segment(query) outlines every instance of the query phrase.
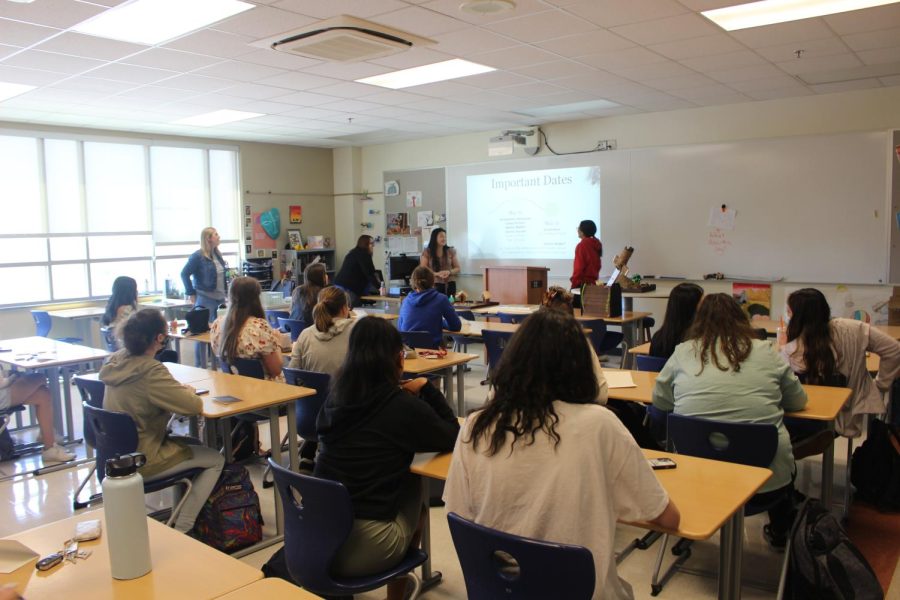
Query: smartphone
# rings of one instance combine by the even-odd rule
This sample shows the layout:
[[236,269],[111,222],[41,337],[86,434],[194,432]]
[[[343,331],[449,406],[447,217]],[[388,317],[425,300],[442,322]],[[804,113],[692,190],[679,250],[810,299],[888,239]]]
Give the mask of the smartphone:
[[229,404],[233,403],[240,402],[240,399],[232,396],[217,396],[212,398],[213,401],[224,404]]
[[656,470],[667,469],[673,469],[677,466],[674,460],[670,458],[663,457],[659,458],[651,458],[647,459],[652,469]]
[[195,392],[196,395],[204,395],[209,393],[209,389],[196,389]]

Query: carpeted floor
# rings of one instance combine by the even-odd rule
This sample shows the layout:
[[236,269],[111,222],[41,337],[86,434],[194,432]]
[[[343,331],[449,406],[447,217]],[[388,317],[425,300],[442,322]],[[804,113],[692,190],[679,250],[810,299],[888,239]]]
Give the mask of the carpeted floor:
[[897,568],[898,558],[900,558],[900,513],[882,513],[871,505],[855,500],[851,506],[849,521],[846,526],[847,533],[863,554],[874,570],[883,589],[887,591]]

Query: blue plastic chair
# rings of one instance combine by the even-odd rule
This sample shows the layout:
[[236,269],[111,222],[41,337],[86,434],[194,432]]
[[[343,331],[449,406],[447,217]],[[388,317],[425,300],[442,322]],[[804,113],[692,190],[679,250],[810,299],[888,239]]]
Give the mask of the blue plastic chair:
[[[468,345],[474,343],[481,343],[482,339],[477,337],[455,334],[450,336],[454,343],[453,350],[457,351],[468,352]],[[475,321],[474,313],[470,310],[456,310],[456,314],[460,319],[468,321]]]
[[403,343],[412,348],[433,349],[437,349],[438,345],[434,341],[431,333],[426,331],[408,331],[404,332],[400,332]]
[[667,359],[663,357],[658,357],[647,355],[635,355],[635,362],[636,370],[641,371],[656,372],[660,372],[667,361]]
[[[98,478],[101,482],[105,476],[105,465],[107,460],[125,454],[136,452],[138,445],[138,435],[135,423],[131,416],[125,413],[109,411],[83,403],[85,415],[85,422],[89,423],[94,433],[95,447],[97,454],[95,465]],[[202,472],[203,468],[192,468],[177,472],[165,477],[144,480],[144,494],[158,491],[177,485],[184,485],[181,499],[172,510],[166,525],[173,526],[191,489],[193,478]]]
[[290,332],[290,338],[292,343],[296,341],[300,334],[307,326],[304,320],[300,319],[293,319],[282,317],[277,318],[279,330]]
[[[102,409],[105,392],[105,384],[98,379],[75,376],[74,382],[82,399],[82,406],[87,405]],[[95,462],[76,490],[73,497],[73,508],[77,510],[86,507],[102,498],[102,494],[98,493],[93,495],[85,502],[80,502],[78,499],[81,492],[97,471]],[[91,458],[96,447],[95,433],[83,410],[83,438],[86,445],[87,457]]]
[[287,311],[281,310],[265,310],[265,316],[271,327],[277,329],[279,326],[278,318],[289,318],[291,314]]
[[601,356],[610,352],[615,349],[620,347],[621,357],[620,368],[624,368],[625,360],[627,352],[627,345],[624,341],[624,334],[620,332],[608,331],[606,322],[601,319],[591,319],[589,320],[579,320],[580,324],[585,328],[591,330],[588,337],[597,355]]
[[[32,310],[31,312],[35,325],[35,335],[41,337],[48,337],[52,326],[52,319],[47,311]],[[65,337],[61,338],[55,338],[59,341],[72,344],[80,344],[83,342],[82,338],[76,337]]]
[[[463,570],[468,600],[494,600],[500,598],[519,600],[542,600],[564,596],[567,600],[586,600],[592,597],[596,583],[596,576],[592,552],[585,547],[537,540],[506,533],[474,523],[451,512],[448,516],[450,532]],[[518,572],[509,573],[509,557],[514,559],[518,567]]]
[[261,379],[265,379],[265,372],[261,361],[257,359],[238,358],[234,359],[226,360],[224,356],[220,356],[218,362],[219,368],[221,372],[246,376]]
[[288,298],[291,297],[293,290],[295,286],[295,281],[289,280],[284,282],[281,288],[282,293],[284,298]]
[[513,313],[508,313],[498,312],[497,315],[502,323],[518,324],[522,322],[523,320],[529,316],[529,314]]
[[118,343],[113,332],[113,329],[109,326],[100,326],[100,333],[107,350],[110,352],[114,352],[118,350]]
[[328,396],[331,378],[330,374],[284,367],[283,371],[288,384],[311,388],[317,390],[315,395],[297,400],[295,404],[297,432],[304,441],[300,448],[299,454],[302,462],[314,462],[318,445],[316,424],[318,415]]
[[513,335],[511,332],[506,332],[483,330],[482,333],[483,339],[487,353],[488,371],[489,376],[499,363],[502,355],[503,350]]
[[348,596],[376,589],[397,578],[406,577],[415,583],[415,589],[411,597],[415,598],[421,583],[412,571],[427,560],[427,556],[420,548],[412,547],[397,565],[380,573],[368,576],[347,578],[332,575],[330,569],[335,556],[348,537],[353,525],[353,509],[348,491],[341,483],[292,472],[269,459],[284,511],[284,547],[287,569],[294,581],[310,592],[322,596]]

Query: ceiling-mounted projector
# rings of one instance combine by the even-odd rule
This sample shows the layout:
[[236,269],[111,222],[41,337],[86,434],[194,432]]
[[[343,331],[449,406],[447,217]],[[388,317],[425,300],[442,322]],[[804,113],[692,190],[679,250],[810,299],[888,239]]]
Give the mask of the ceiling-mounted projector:
[[[513,153],[516,146],[523,146],[523,151],[527,154],[532,156],[538,153],[540,149],[540,144],[536,135],[537,128],[523,130],[508,130],[501,132],[499,136],[489,138],[488,156],[501,156],[514,154]],[[534,136],[533,141],[527,138]]]

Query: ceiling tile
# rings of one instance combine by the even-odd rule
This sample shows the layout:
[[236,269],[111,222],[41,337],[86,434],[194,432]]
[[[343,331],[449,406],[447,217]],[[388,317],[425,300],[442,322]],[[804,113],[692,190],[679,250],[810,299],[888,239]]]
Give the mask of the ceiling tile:
[[60,33],[59,29],[41,26],[4,19],[0,19],[0,39],[5,44],[16,46],[25,47],[30,46],[48,38],[53,35]]
[[611,28],[613,32],[639,44],[645,45],[656,44],[711,35],[718,33],[718,28],[705,19],[694,14],[685,14],[677,16],[625,25]]
[[193,53],[161,48],[152,48],[128,57],[120,62],[145,67],[164,69],[181,72],[188,72],[221,62],[221,58]]
[[402,105],[422,99],[422,96],[417,94],[398,90],[382,90],[382,91],[366,96],[366,101],[368,102],[386,105]]
[[155,101],[163,103],[180,101],[197,94],[193,91],[183,90],[149,85],[135,88],[120,94],[116,97],[123,98],[138,98]]
[[716,95],[691,99],[691,101],[700,106],[719,106],[728,104],[745,103],[750,102],[752,99],[745,95],[737,93],[730,94]]
[[466,85],[472,86],[484,89],[494,89],[508,86],[533,83],[535,79],[507,71],[499,70],[467,77],[465,81]]
[[712,55],[688,58],[680,61],[683,64],[698,71],[704,72],[719,71],[738,68],[748,66],[753,66],[769,64],[757,54],[748,50],[744,50],[718,55]]
[[610,72],[635,81],[643,81],[678,76],[689,75],[695,72],[674,61],[666,60],[649,64],[627,67],[606,67]]
[[668,94],[657,92],[658,93],[635,95],[637,96],[622,97],[622,104],[639,108],[649,111],[661,111],[682,109],[695,107],[696,105],[690,101],[675,97]]
[[0,2],[0,17],[34,24],[63,29],[69,28],[104,11],[105,7],[74,0],[40,0],[42,1],[25,4],[14,2]]
[[270,115],[275,115],[280,113],[284,113],[288,111],[296,110],[297,106],[270,100],[253,100],[243,104],[241,109],[246,111],[262,113]]
[[330,0],[326,2],[321,0],[281,0],[271,5],[277,8],[288,10],[320,19],[324,19],[343,14],[351,15],[362,18],[368,18],[375,15],[398,10],[408,5],[398,0],[366,0],[362,3],[358,0]]
[[530,83],[504,87],[499,90],[503,93],[519,97],[526,97],[530,98],[544,96],[559,94],[565,92],[564,88],[544,82],[532,82]]
[[180,38],[165,45],[167,48],[226,58],[233,58],[255,52],[259,49],[248,45],[254,38],[235,35],[230,33],[206,29],[198,31]]
[[595,72],[595,69],[584,64],[569,60],[556,60],[556,61],[524,66],[513,70],[514,73],[547,81],[551,81],[569,77],[585,75]]
[[372,59],[371,63],[388,67],[392,70],[404,69],[446,61],[454,58],[454,56],[427,48],[415,48],[411,50],[380,58]]
[[781,74],[772,77],[756,78],[743,81],[737,81],[729,82],[729,87],[744,93],[790,88],[806,87],[792,76],[785,74]]
[[401,118],[407,115],[413,114],[417,111],[400,106],[389,106],[377,105],[378,107],[370,110],[361,111],[366,114],[378,117]]
[[111,63],[89,72],[91,76],[106,79],[142,84],[146,84],[153,83],[179,74],[178,73],[166,70],[114,63]]
[[831,15],[823,18],[830,27],[838,34],[842,35],[900,27],[900,4],[889,5]]
[[721,82],[729,84],[757,79],[773,78],[785,76],[785,72],[773,65],[767,63],[764,64],[727,69],[706,73],[709,77]]
[[596,29],[589,32],[552,39],[536,44],[541,48],[558,54],[564,57],[575,57],[590,54],[600,53],[633,47],[634,43],[608,31],[601,29]]
[[327,109],[332,110],[353,113],[358,113],[373,109],[379,108],[380,105],[363,101],[344,99],[328,104]]
[[664,18],[684,14],[689,12],[684,6],[672,0],[630,0],[626,2],[618,0],[586,0],[566,6],[566,10],[583,17],[603,27],[610,27]]
[[900,62],[900,45],[892,48],[885,48],[874,50],[869,50],[861,52],[857,52],[857,56],[862,60],[864,64],[870,65],[887,63]]
[[828,56],[828,57],[811,58],[804,60],[778,63],[777,66],[789,74],[799,74],[835,70],[841,70],[861,66],[862,62],[852,54],[848,54]]
[[27,94],[27,98],[51,102],[59,102],[71,104],[86,104],[95,102],[106,96],[106,94],[95,92],[66,90],[53,87],[43,87],[32,91]]
[[229,60],[221,62],[205,67],[193,71],[194,74],[215,77],[238,80],[239,81],[250,82],[269,77],[285,73],[286,71],[281,69],[248,63],[240,61]]
[[314,88],[316,93],[337,96],[343,98],[355,98],[364,97],[381,92],[386,88],[376,86],[351,82],[343,82]]
[[407,89],[421,95],[430,97],[449,98],[465,94],[471,94],[485,91],[460,83],[466,79],[462,78],[451,81],[445,81],[411,87]]
[[692,10],[697,12],[730,6],[750,3],[757,0],[679,0],[681,4]]
[[215,24],[210,28],[217,30],[260,39],[269,37],[303,27],[316,22],[317,18],[305,16],[292,12],[271,7],[258,6],[250,10],[243,12]]
[[822,84],[810,86],[813,91],[820,94],[842,92],[882,87],[878,79],[867,79],[844,82]]
[[711,85],[715,83],[713,79],[697,73],[690,74],[645,81],[647,85],[666,92],[694,87]]
[[[774,62],[785,62],[825,56],[848,53],[848,47],[837,37],[833,36],[827,38],[796,43],[762,48],[758,48],[756,52],[767,60]],[[795,53],[798,49],[803,51],[798,60]]]
[[544,11],[521,17],[509,19],[486,25],[484,28],[523,42],[534,43],[569,35],[598,30],[595,25],[581,18],[573,16],[557,10]]
[[222,89],[220,93],[241,98],[259,100],[269,99],[284,95],[285,89],[271,86],[248,83],[243,84]]
[[745,29],[731,32],[732,36],[744,44],[752,48],[759,48],[789,44],[795,44],[807,41],[833,37],[833,32],[822,19],[816,18]]
[[21,50],[23,49],[15,46],[0,45],[0,61],[5,58],[15,53],[23,51]]
[[555,84],[575,90],[591,92],[607,89],[612,86],[617,86],[632,83],[626,79],[604,71],[595,71],[589,75],[572,77],[555,80]]
[[501,69],[510,69],[538,63],[548,62],[558,60],[559,56],[531,46],[519,46],[516,47],[475,54],[469,57],[469,59],[478,63]]
[[336,83],[336,80],[329,78],[297,72],[288,72],[259,80],[257,83],[296,90],[306,90],[325,86]]
[[402,31],[407,31],[420,36],[429,37],[463,29],[469,26],[466,22],[417,6],[409,6],[399,10],[370,17],[372,21],[386,25]]
[[191,74],[182,74],[162,80],[160,84],[165,87],[170,87],[178,89],[191,90],[201,93],[213,92],[233,86],[236,82],[229,80],[217,78],[207,77]]
[[615,69],[629,68],[653,63],[666,61],[665,58],[642,47],[635,47],[628,49],[579,57],[578,61],[591,66],[604,69]]
[[54,52],[99,60],[112,61],[147,50],[146,46],[102,38],[71,32],[65,32],[37,46],[38,50]]
[[519,42],[486,30],[471,28],[438,35],[432,37],[438,43],[430,48],[438,51],[462,57],[472,54],[516,46]]
[[900,74],[895,76],[883,77],[880,78],[881,83],[885,86],[896,86],[900,85]]
[[102,65],[102,61],[95,60],[55,53],[36,50],[27,50],[14,56],[5,59],[2,64],[10,66],[36,69],[60,73],[77,74]]
[[723,34],[712,35],[651,45],[647,46],[649,49],[671,59],[678,60],[695,57],[728,53],[745,49],[744,47],[728,36]]
[[847,35],[843,37],[843,41],[854,51],[872,50],[900,45],[900,27],[897,28],[885,29],[874,31]]
[[799,87],[781,88],[766,90],[751,91],[745,92],[745,95],[759,101],[771,100],[784,98],[805,96],[814,95],[812,91],[800,85]]
[[703,98],[707,98],[721,96],[730,96],[738,94],[732,89],[722,84],[715,84],[704,86],[700,86],[673,91],[669,92],[671,95],[688,100],[695,100]]
[[241,56],[240,61],[274,67],[289,70],[297,70],[318,64],[322,64],[322,61],[291,54],[270,49],[260,49]]
[[545,12],[549,8],[544,0],[516,0],[514,10],[501,12],[492,15],[482,15],[470,13],[460,10],[461,0],[432,0],[421,4],[423,8],[439,12],[443,14],[466,22],[475,25],[481,26],[508,19],[521,17],[536,12]]
[[345,81],[353,81],[358,79],[381,74],[394,70],[392,68],[367,62],[355,62],[353,63],[324,63],[303,69],[303,72],[315,75],[321,75]]
[[94,92],[107,95],[116,94],[135,88],[135,84],[124,82],[114,81],[90,77],[82,76],[65,79],[53,85],[54,87],[66,90],[70,90]]
[[307,92],[298,92],[276,97],[271,101],[287,104],[305,106],[317,106],[324,105],[341,100],[338,97],[315,93]]

